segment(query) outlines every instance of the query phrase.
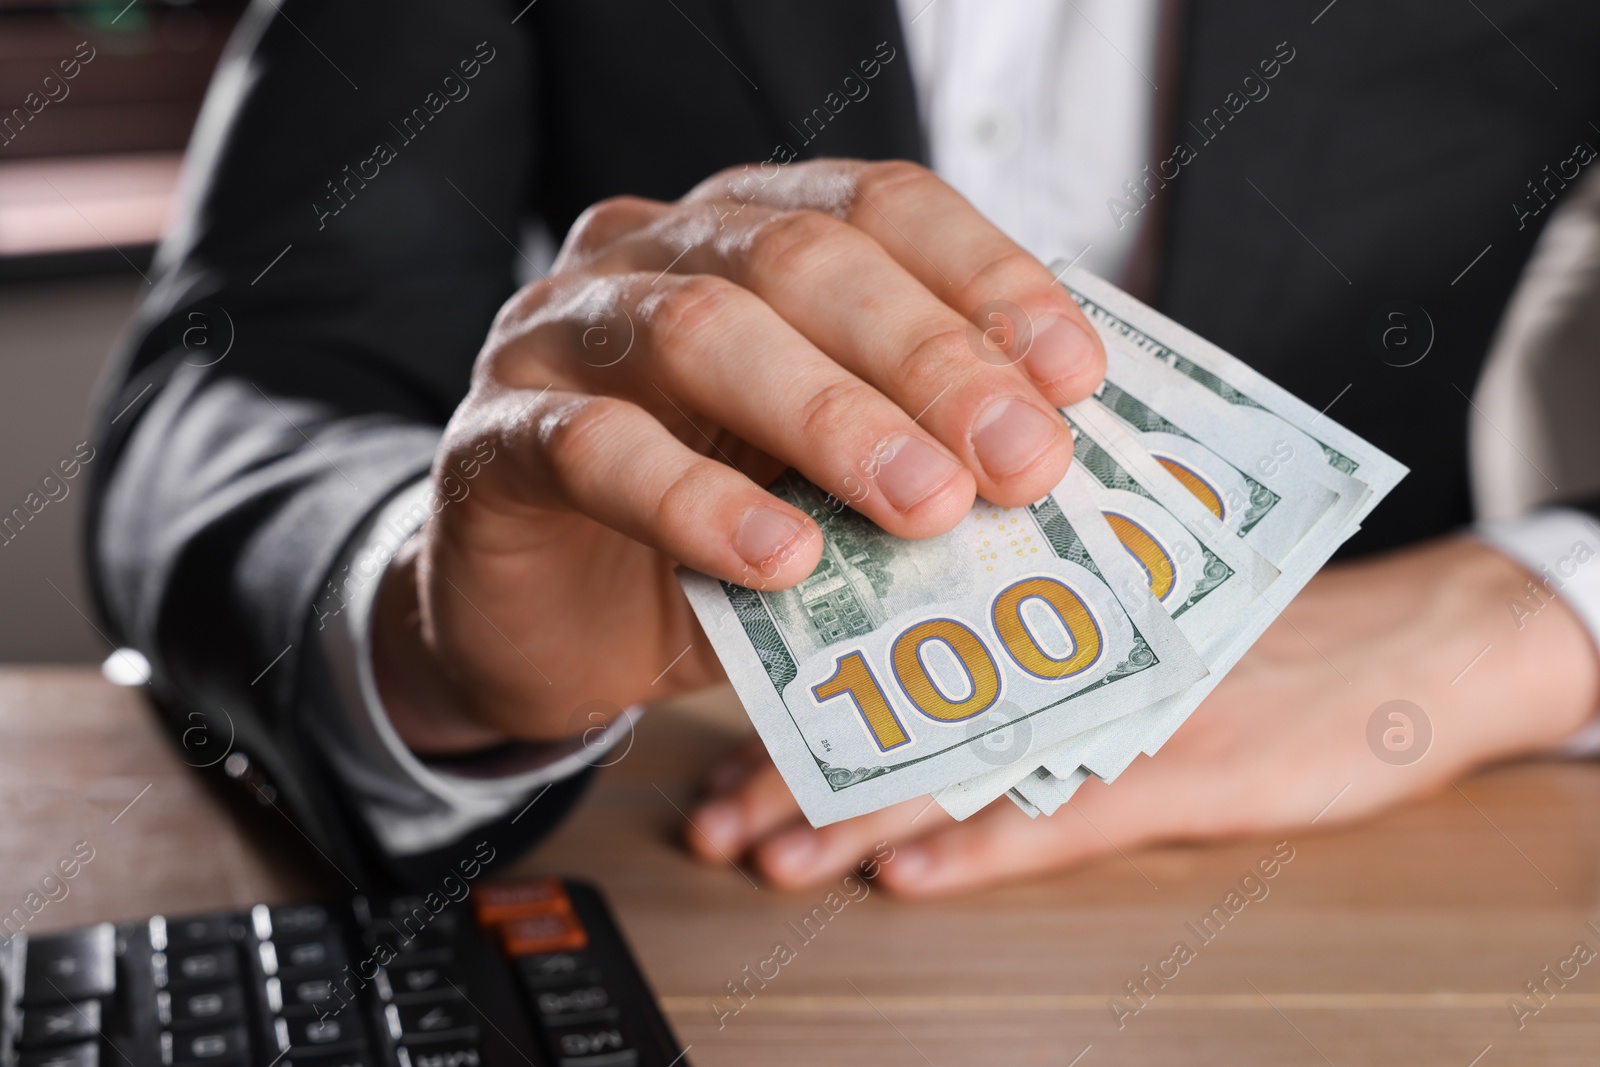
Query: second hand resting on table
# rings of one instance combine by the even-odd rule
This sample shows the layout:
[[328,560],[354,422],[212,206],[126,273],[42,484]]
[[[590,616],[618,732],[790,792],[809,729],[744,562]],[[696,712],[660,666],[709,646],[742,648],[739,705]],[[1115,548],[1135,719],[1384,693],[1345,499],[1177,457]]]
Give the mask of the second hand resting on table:
[[[1449,537],[1356,563],[1333,565],[1317,576],[1155,757],[1140,757],[1111,785],[1091,778],[1056,815],[1032,820],[1004,799],[959,824],[924,798],[819,829],[810,828],[758,740],[712,774],[709,799],[691,814],[684,842],[705,861],[716,865],[738,856],[774,885],[794,888],[827,882],[849,869],[886,839],[896,846],[896,861],[883,867],[878,882],[901,895],[936,895],[1035,875],[1157,842],[1210,840],[1303,827],[1350,821],[1446,784],[1477,764],[1549,750],[1573,733],[1594,709],[1600,674],[1591,639],[1576,615],[1558,601],[1518,627],[1505,602],[1522,593],[1529,574],[1496,550],[1469,538]],[[1378,706],[1397,698],[1411,700],[1429,716],[1433,741],[1418,761],[1397,767],[1381,760],[1368,747],[1367,721]]]

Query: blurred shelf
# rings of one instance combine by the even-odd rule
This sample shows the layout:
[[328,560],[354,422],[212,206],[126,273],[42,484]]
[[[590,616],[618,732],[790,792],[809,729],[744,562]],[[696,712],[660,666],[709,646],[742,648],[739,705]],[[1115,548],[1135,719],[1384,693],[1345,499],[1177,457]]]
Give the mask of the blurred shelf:
[[134,250],[146,254],[164,231],[173,208],[183,158],[178,151],[11,161],[0,161],[0,258],[21,260],[92,251]]
[[199,0],[193,3],[74,3],[51,5],[0,0],[0,281],[31,280],[75,274],[143,270],[172,215],[182,156],[212,73],[244,5],[238,0]]

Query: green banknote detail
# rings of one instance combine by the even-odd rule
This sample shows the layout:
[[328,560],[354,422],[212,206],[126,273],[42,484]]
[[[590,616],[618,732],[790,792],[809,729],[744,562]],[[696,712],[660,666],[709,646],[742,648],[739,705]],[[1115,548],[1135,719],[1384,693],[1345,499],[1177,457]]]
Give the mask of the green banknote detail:
[[796,677],[797,667],[793,656],[758,592],[723,580],[721,585],[735,614],[746,634],[774,688],[780,692]]
[[1136,429],[1145,432],[1162,432],[1194,440],[1191,436],[1106,378],[1095,393],[1096,398]]
[[[1106,378],[1102,383],[1095,395],[1103,404],[1140,432],[1160,432],[1195,439]],[[1247,535],[1276,505],[1282,497],[1235,467],[1235,473],[1248,485],[1249,495],[1245,510],[1236,533],[1241,538]]]
[[1233,577],[1235,573],[1223,560],[1218,557],[1201,542],[1201,549],[1203,556],[1201,575],[1189,597],[1170,614],[1175,619],[1199,603],[1208,595]]
[[[1072,291],[1073,297],[1090,319],[1133,341],[1138,347],[1206,388],[1231,404],[1251,407],[1264,411],[1269,410],[1216,375],[1183,356],[1164,343],[1127,323],[1107,309],[1085,296]],[[1353,474],[1360,464],[1321,441],[1313,438],[1321,448],[1329,464],[1343,473]]]
[[1097,442],[1077,432],[1077,426],[1068,418],[1068,422],[1074,431],[1074,458],[1101,484],[1107,488],[1133,493],[1155,501],[1155,497],[1122,468]]
[[1048,497],[1028,507],[1057,557],[1086,568],[1105,582],[1104,576],[1095,563],[1073,528],[1052,498]]
[[1354,474],[1359,465],[1356,461],[1321,441],[1317,441],[1330,465],[1341,472],[1347,474]]

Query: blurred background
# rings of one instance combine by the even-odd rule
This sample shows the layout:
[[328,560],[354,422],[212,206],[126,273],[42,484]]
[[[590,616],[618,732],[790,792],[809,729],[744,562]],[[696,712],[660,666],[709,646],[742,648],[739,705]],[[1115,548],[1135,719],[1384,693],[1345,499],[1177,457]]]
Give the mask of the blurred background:
[[54,5],[0,0],[0,661],[98,662],[111,648],[97,632],[80,556],[85,477],[40,485],[87,440],[91,405],[105,362],[148,283],[143,275],[176,198],[183,153],[211,73],[244,4],[240,0],[146,1]]

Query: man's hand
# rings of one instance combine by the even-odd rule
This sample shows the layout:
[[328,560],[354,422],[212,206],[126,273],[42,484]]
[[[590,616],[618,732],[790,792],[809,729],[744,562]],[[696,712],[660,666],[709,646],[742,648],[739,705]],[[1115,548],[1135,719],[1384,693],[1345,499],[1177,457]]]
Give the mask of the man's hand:
[[[1449,539],[1324,571],[1310,584],[1155,758],[1140,758],[1110,786],[1091,778],[1056,815],[1030,820],[1005,799],[960,824],[925,798],[816,830],[808,826],[758,741],[711,776],[712,797],[693,813],[684,839],[709,864],[739,856],[779,887],[818,885],[846,871],[886,838],[896,845],[896,860],[883,868],[881,883],[907,896],[940,894],[1040,873],[1158,841],[1197,841],[1305,827],[1358,819],[1407,797],[1442,786],[1475,765],[1547,750],[1574,732],[1596,709],[1600,672],[1591,638],[1571,609],[1554,600],[1520,625],[1506,602],[1526,599],[1527,573],[1502,554],[1473,540]],[[1396,698],[1418,704],[1431,723],[1432,744],[1416,762],[1397,766],[1378,758],[1368,742],[1368,720],[1379,706]]]
[[447,504],[390,566],[380,588],[374,623],[374,667],[383,702],[401,736],[419,752],[450,752],[513,738],[556,739],[592,725],[574,713],[598,700],[618,706],[704,685],[722,674],[672,575],[677,563],[741,584],[776,590],[802,581],[820,558],[820,533],[812,519],[762,489],[790,465],[894,534],[918,539],[948,531],[970,510],[976,493],[1005,506],[1035,501],[1061,479],[1071,458],[1071,439],[1054,408],[1085,397],[1103,376],[1104,354],[1094,333],[1048,272],[927,170],[910,164],[825,161],[719,174],[673,205],[622,197],[594,205],[573,227],[549,277],[525,288],[504,306],[476,363],[471,390],[448,426],[435,467],[435,486],[461,463],[481,463],[465,498]]

